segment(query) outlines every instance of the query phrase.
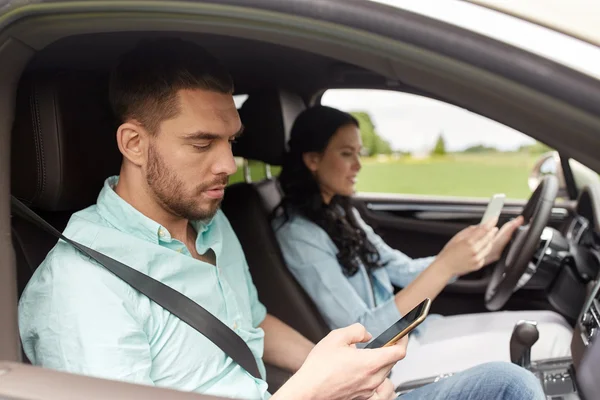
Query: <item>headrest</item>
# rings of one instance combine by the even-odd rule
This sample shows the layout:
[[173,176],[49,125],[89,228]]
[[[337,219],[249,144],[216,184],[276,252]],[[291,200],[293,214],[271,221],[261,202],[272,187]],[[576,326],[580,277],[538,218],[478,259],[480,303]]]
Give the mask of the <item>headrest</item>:
[[271,165],[282,165],[288,139],[294,120],[305,108],[304,102],[298,95],[278,89],[269,89],[251,93],[239,111],[241,120],[245,127],[244,133],[233,147],[233,155],[248,159],[261,161]]
[[78,210],[94,203],[105,179],[109,176],[118,173],[121,162],[121,156],[116,143],[116,123],[108,102],[108,77],[87,73],[77,73],[69,71],[36,73],[21,80],[17,96],[16,112],[12,135],[11,192],[34,208],[50,211]]

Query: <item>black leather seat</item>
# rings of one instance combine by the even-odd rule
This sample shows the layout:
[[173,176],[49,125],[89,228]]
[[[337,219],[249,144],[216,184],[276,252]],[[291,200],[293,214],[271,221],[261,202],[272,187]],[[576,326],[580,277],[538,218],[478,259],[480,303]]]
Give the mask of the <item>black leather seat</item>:
[[[104,75],[69,72],[38,72],[22,79],[18,90],[16,113],[12,135],[11,162],[11,193],[28,205],[59,230],[63,231],[72,213],[94,204],[106,177],[119,173],[121,158],[115,139],[116,125],[108,101],[108,83]],[[17,263],[19,297],[32,274],[44,259],[56,242],[55,238],[28,222],[15,215],[12,219],[12,237]],[[261,257],[255,258],[246,243],[245,251],[251,254],[251,271],[258,272],[253,278],[260,292],[270,290],[270,277],[278,277],[286,270],[280,260],[275,274],[267,273],[269,282],[262,283],[265,278],[264,269],[256,264],[265,262]],[[233,223],[238,234],[245,238],[253,223],[252,207],[236,210]],[[267,365],[269,388],[274,391],[288,378],[289,374]],[[276,285],[275,297],[282,293],[277,288],[288,287],[294,279],[285,275],[282,285]],[[254,201],[249,200],[247,205],[261,206],[258,210],[264,214],[260,200],[257,196]],[[263,229],[268,228],[266,217],[259,220]],[[279,307],[275,307],[275,314],[286,320]],[[263,300],[274,298],[270,293],[261,293]],[[295,309],[305,310],[306,304],[301,301]],[[240,185],[235,191],[256,188]],[[271,244],[276,244],[272,232],[266,230],[272,239]],[[228,200],[231,204],[237,196],[233,195]],[[267,306],[277,304],[267,300]],[[288,304],[286,299],[282,304]]]
[[[238,183],[228,187],[222,207],[233,227],[243,247],[260,300],[266,306],[270,313],[290,325],[312,341],[317,342],[330,331],[314,304],[286,267],[283,257],[270,223],[270,215],[282,199],[276,178],[271,178],[255,183]],[[261,161],[271,165],[282,165],[288,133],[295,118],[305,106],[303,102],[298,96],[276,89],[271,89],[251,94],[240,110],[240,115],[245,128],[244,134],[234,146],[234,155],[248,159]]]
[[[121,158],[115,139],[115,123],[108,101],[107,82],[104,76],[70,72],[43,72],[24,77],[20,82],[17,99],[15,120],[13,126],[11,152],[11,192],[62,232],[72,213],[94,203],[106,177],[119,173]],[[13,244],[17,260],[17,272],[20,295],[32,274],[56,242],[55,238],[17,216],[12,217]]]

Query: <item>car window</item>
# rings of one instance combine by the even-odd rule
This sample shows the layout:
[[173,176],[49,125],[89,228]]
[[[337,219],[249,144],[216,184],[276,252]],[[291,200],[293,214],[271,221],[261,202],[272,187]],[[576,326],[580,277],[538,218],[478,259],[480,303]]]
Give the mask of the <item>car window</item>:
[[[249,160],[248,163],[248,167],[253,182],[259,181],[267,177],[267,171],[265,168],[265,164],[259,161]],[[237,171],[233,175],[229,177],[229,184],[244,182],[244,159],[240,157],[235,157],[235,161],[237,166]],[[246,94],[235,94],[233,97],[236,108],[239,110],[249,96]],[[279,172],[280,168],[276,167],[269,167],[275,177]]]
[[413,94],[383,90],[330,89],[323,94],[321,104],[338,108],[351,113],[359,120],[364,149],[362,162],[363,166],[358,178],[357,192],[365,192],[467,197],[488,197],[495,193],[505,193],[508,198],[527,199],[532,192],[527,182],[537,161],[552,149],[524,134],[502,124],[469,111],[444,102]]
[[234,102],[235,104],[237,109],[239,110],[243,104],[248,98],[249,96],[246,94],[237,94],[233,95]]
[[[282,167],[276,166],[268,166],[264,163],[260,161],[252,160],[248,160],[248,167],[250,174],[251,178],[251,182],[257,182],[266,178],[268,170],[266,168],[270,169],[271,176],[278,176]],[[237,171],[229,177],[229,185],[236,183],[245,181],[244,174],[244,159],[240,157],[235,157],[237,167]]]

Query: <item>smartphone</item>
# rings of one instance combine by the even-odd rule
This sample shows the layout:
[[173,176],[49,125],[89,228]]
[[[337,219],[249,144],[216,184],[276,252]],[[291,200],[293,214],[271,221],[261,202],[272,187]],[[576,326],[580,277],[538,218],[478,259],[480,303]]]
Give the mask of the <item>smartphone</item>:
[[427,298],[384,332],[368,344],[365,348],[377,348],[390,346],[394,344],[409,333],[415,328],[423,322],[428,315],[431,303],[431,299]]
[[491,199],[485,211],[480,223],[482,224],[491,219],[500,217],[501,212],[504,205],[505,194],[494,194]]

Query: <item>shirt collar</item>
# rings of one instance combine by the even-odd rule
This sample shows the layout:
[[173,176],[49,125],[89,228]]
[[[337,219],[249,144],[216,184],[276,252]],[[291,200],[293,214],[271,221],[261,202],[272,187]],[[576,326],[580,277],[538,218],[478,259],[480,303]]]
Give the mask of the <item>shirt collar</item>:
[[[162,242],[171,242],[172,238],[168,230],[160,224],[144,215],[123,199],[113,190],[119,180],[119,176],[111,176],[105,180],[103,187],[97,199],[97,206],[99,214],[109,223],[119,230],[158,244]],[[198,233],[198,239],[210,228],[214,220],[214,218],[209,221],[189,221]]]

